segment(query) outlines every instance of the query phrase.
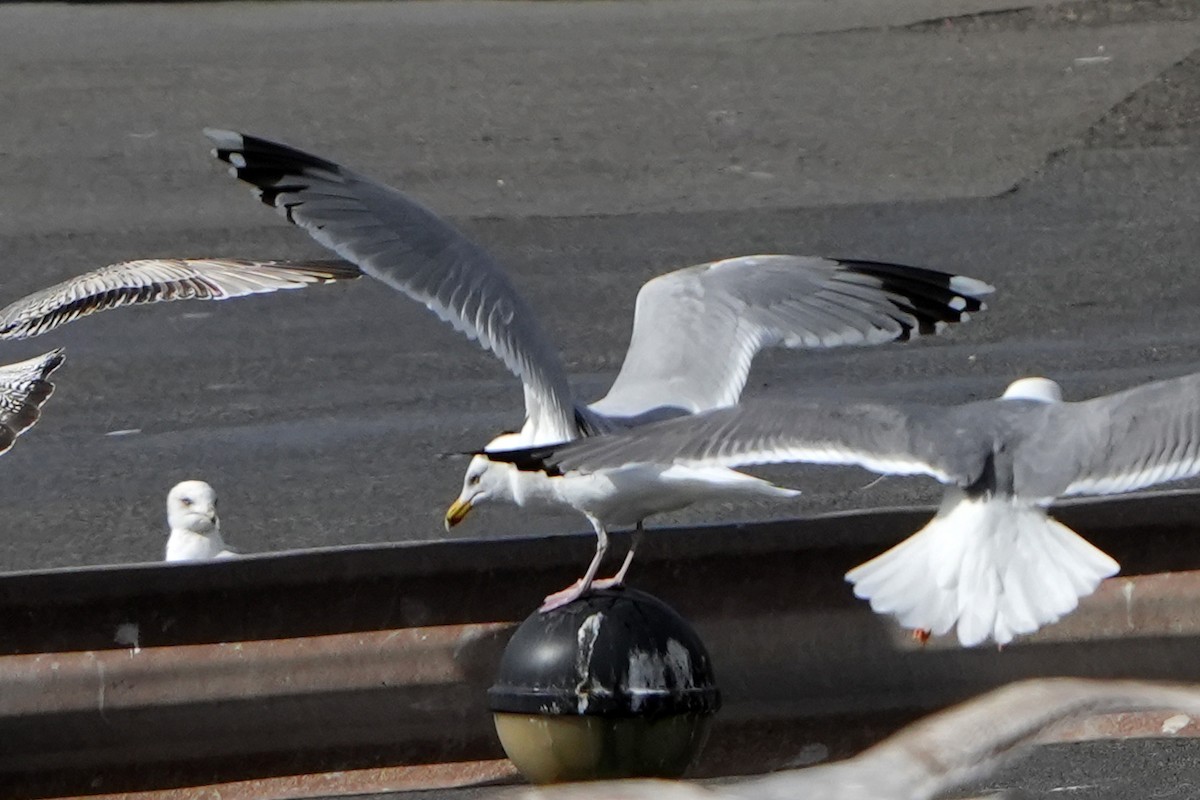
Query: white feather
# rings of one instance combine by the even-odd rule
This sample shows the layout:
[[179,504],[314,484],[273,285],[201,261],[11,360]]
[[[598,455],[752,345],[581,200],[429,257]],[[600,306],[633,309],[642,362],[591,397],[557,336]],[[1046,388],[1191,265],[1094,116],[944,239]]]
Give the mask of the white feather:
[[956,626],[958,639],[966,647],[992,639],[1001,645],[1056,620],[1076,607],[1079,598],[1092,593],[1102,580],[1120,569],[1115,561],[1057,521],[1050,519],[1042,508],[1010,499],[971,499],[952,491],[935,517],[923,529],[890,550],[846,573],[858,596],[869,600],[874,611],[893,614],[904,626],[943,635]]

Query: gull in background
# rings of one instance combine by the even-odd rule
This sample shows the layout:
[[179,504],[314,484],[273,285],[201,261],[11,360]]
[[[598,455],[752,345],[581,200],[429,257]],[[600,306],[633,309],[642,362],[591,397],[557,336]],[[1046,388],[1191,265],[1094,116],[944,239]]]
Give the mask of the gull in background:
[[66,323],[96,312],[118,307],[181,300],[220,300],[357,278],[362,274],[353,265],[335,261],[264,261],[233,259],[142,259],[116,263],[80,275],[23,297],[0,310],[0,339],[22,339],[44,334]]
[[47,379],[63,362],[65,357],[62,348],[21,362],[0,366],[0,454],[9,451],[18,437],[38,421],[41,407],[53,393],[55,386]]
[[1117,494],[1200,474],[1200,373],[1077,402],[1062,402],[1060,386],[1044,378],[1025,378],[1010,385],[1001,398],[954,406],[900,405],[808,399],[754,404],[656,423],[628,432],[507,455],[522,468],[546,470],[567,486],[580,473],[619,484],[625,474],[649,470],[706,469],[786,462],[857,465],[884,475],[930,475],[948,486],[938,514],[924,528],[895,547],[846,574],[858,596],[869,600],[874,611],[895,615],[903,626],[940,635],[956,627],[959,641],[967,647],[992,639],[1001,645],[1060,618],[1120,567],[1115,561],[1047,514],[1046,507],[1061,496]]
[[[490,452],[578,438],[737,403],[754,355],[765,346],[812,348],[876,344],[935,332],[985,307],[981,299],[993,287],[969,277],[892,264],[787,255],[742,256],[680,269],[647,282],[638,293],[631,341],[622,367],[606,397],[587,405],[574,396],[554,344],[497,263],[481,248],[402,192],[320,157],[275,142],[230,131],[208,129],[205,133],[216,145],[214,155],[231,166],[231,174],[252,185],[259,199],[361,270],[425,305],[443,320],[496,355],[523,382],[526,415],[522,430],[497,436],[470,460],[459,497],[444,515],[447,528],[460,523],[475,505],[500,500],[520,505],[579,506],[542,475],[489,459]],[[571,601],[590,588],[621,583],[632,558],[632,548],[614,578],[594,581],[608,544],[607,526],[642,524],[645,501],[654,498],[652,513],[676,510],[713,495],[791,497],[797,493],[721,467],[662,474],[646,471],[616,487],[594,487],[611,501],[585,512],[597,535],[597,552],[581,580],[546,599],[546,609]]]
[[227,548],[221,535],[217,507],[216,493],[207,482],[196,480],[188,480],[177,484],[170,490],[167,500],[167,513],[170,532],[166,546],[164,560],[170,562],[205,560],[232,557],[238,554]]

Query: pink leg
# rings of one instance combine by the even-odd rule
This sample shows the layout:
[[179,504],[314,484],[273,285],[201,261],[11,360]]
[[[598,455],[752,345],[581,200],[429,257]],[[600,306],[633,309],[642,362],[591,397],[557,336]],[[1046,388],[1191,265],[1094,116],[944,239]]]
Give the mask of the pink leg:
[[592,588],[595,576],[607,550],[608,544],[608,535],[603,525],[597,519],[590,519],[597,534],[597,546],[595,555],[583,577],[566,588],[547,596],[538,611],[545,612],[565,605],[579,598]]
[[644,533],[643,524],[640,520],[637,524],[630,548],[618,572],[612,577],[593,581],[592,588],[599,589],[610,588],[623,585],[628,571],[633,559],[635,552],[641,541]]

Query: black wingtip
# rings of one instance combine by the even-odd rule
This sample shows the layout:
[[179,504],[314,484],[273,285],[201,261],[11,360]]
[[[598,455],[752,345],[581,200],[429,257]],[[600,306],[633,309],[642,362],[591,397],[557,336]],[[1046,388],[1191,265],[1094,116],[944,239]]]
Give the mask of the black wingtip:
[[894,297],[898,308],[910,315],[916,323],[915,328],[905,320],[897,320],[904,328],[898,340],[908,340],[913,334],[926,335],[938,333],[945,325],[968,321],[971,314],[986,310],[987,306],[982,298],[994,292],[994,287],[977,279],[927,268],[869,260],[839,259],[839,263],[850,272],[878,280],[881,289]]
[[486,451],[477,452],[494,462],[513,464],[518,470],[525,472],[540,472],[552,477],[559,477],[563,475],[562,471],[552,460],[557,454],[563,444],[556,444],[508,450]]
[[302,179],[306,172],[316,170],[336,174],[341,170],[339,165],[304,151],[271,140],[232,131],[207,128],[203,132],[216,146],[212,151],[215,158],[230,165],[233,175],[256,188],[263,203],[275,208],[279,194],[301,191],[309,185]]

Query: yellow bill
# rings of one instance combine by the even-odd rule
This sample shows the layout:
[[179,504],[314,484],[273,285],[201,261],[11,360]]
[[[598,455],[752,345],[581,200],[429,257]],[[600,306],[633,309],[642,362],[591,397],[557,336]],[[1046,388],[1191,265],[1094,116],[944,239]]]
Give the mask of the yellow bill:
[[445,513],[445,527],[448,530],[458,524],[468,515],[472,508],[471,502],[460,498],[454,501]]

